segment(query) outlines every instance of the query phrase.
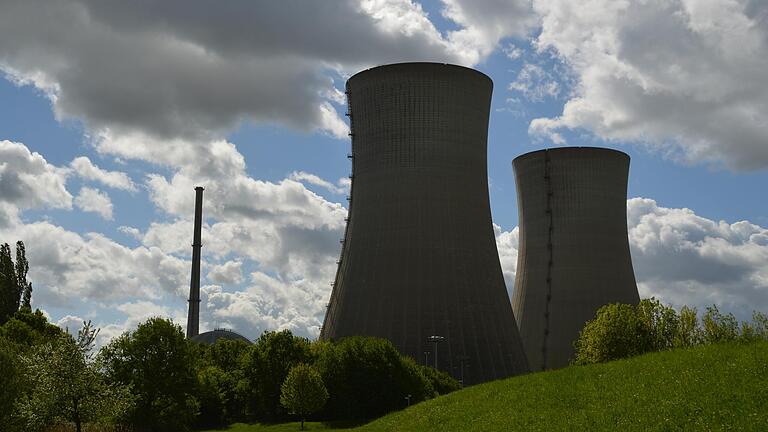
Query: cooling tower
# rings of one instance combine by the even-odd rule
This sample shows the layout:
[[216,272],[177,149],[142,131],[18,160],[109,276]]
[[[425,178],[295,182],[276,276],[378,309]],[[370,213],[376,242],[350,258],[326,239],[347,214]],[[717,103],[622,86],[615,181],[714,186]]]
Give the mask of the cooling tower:
[[518,157],[513,161],[517,190],[519,217],[519,247],[513,305],[525,351],[532,371],[567,366],[574,355],[573,344],[586,322],[594,317],[599,307],[611,303],[638,303],[639,299],[629,250],[626,217],[626,196],[630,156],[621,152],[605,148],[567,147],[531,152]]
[[401,353],[445,371],[470,384],[523,373],[528,369],[501,271],[490,215],[487,176],[486,144],[492,81],[479,71],[447,64],[409,63],[377,67],[356,74],[346,82],[352,141],[352,181],[348,220],[337,273],[320,338],[336,339],[357,334],[389,339]]

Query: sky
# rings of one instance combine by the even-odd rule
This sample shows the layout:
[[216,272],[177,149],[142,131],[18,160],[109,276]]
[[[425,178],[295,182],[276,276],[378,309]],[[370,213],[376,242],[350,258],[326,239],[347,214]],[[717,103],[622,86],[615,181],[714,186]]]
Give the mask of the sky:
[[86,319],[101,328],[100,344],[152,316],[166,316],[185,326],[190,274],[194,186],[205,186],[202,277],[201,331],[225,326],[253,339],[266,330],[288,329],[302,336],[317,338],[335,273],[347,204],[350,143],[345,115],[344,83],[352,74],[373,66],[404,61],[433,61],[474,67],[494,80],[488,143],[490,198],[500,258],[509,292],[513,290],[517,253],[517,206],[511,160],[525,152],[556,146],[603,146],[621,150],[632,156],[627,205],[630,248],[641,297],[655,296],[670,305],[710,306],[748,320],[753,310],[768,311],[768,119],[768,3],[760,0],[587,0],[577,3],[567,0],[328,0],[320,1],[192,0],[3,0],[0,4],[0,242],[25,241],[33,286],[33,304],[61,326],[75,329]]

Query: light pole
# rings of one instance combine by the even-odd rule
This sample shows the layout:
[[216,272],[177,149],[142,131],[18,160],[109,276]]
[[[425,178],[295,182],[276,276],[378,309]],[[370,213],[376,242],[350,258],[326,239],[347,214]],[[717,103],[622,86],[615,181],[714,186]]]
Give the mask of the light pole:
[[460,363],[460,382],[463,388],[464,382],[464,372],[465,362],[470,359],[469,358],[469,357],[465,355],[462,355],[457,357]]
[[432,335],[427,338],[428,342],[433,342],[434,344],[434,367],[437,371],[438,367],[437,344],[445,340],[445,337],[437,335]]
[[428,361],[429,351],[425,351],[424,353],[425,361],[424,365],[427,366],[428,366]]

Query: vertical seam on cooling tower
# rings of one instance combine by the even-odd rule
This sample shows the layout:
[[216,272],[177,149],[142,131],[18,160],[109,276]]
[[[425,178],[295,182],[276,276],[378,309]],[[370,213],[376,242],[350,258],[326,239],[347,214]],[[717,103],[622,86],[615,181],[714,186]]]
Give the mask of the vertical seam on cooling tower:
[[550,159],[549,152],[545,150],[544,171],[544,181],[546,193],[546,212],[548,233],[547,234],[547,244],[548,260],[546,278],[546,291],[544,317],[544,328],[541,351],[542,351],[542,370],[546,370],[547,360],[547,346],[549,333],[550,319],[550,307],[552,288],[553,247],[552,239],[553,235],[553,221],[552,200],[553,192],[550,169]]

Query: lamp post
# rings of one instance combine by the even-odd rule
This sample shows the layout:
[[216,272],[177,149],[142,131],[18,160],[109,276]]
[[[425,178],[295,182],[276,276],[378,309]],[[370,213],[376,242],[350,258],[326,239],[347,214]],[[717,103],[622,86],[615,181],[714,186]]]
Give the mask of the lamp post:
[[444,341],[445,337],[437,335],[432,335],[427,338],[428,342],[433,342],[434,344],[434,367],[437,371],[438,367],[438,362],[437,347],[438,343]]
[[463,388],[464,384],[464,372],[465,362],[470,359],[469,358],[469,357],[465,355],[462,355],[457,357],[460,363],[460,382]]
[[424,365],[427,366],[428,366],[428,361],[429,351],[424,351],[425,362]]

